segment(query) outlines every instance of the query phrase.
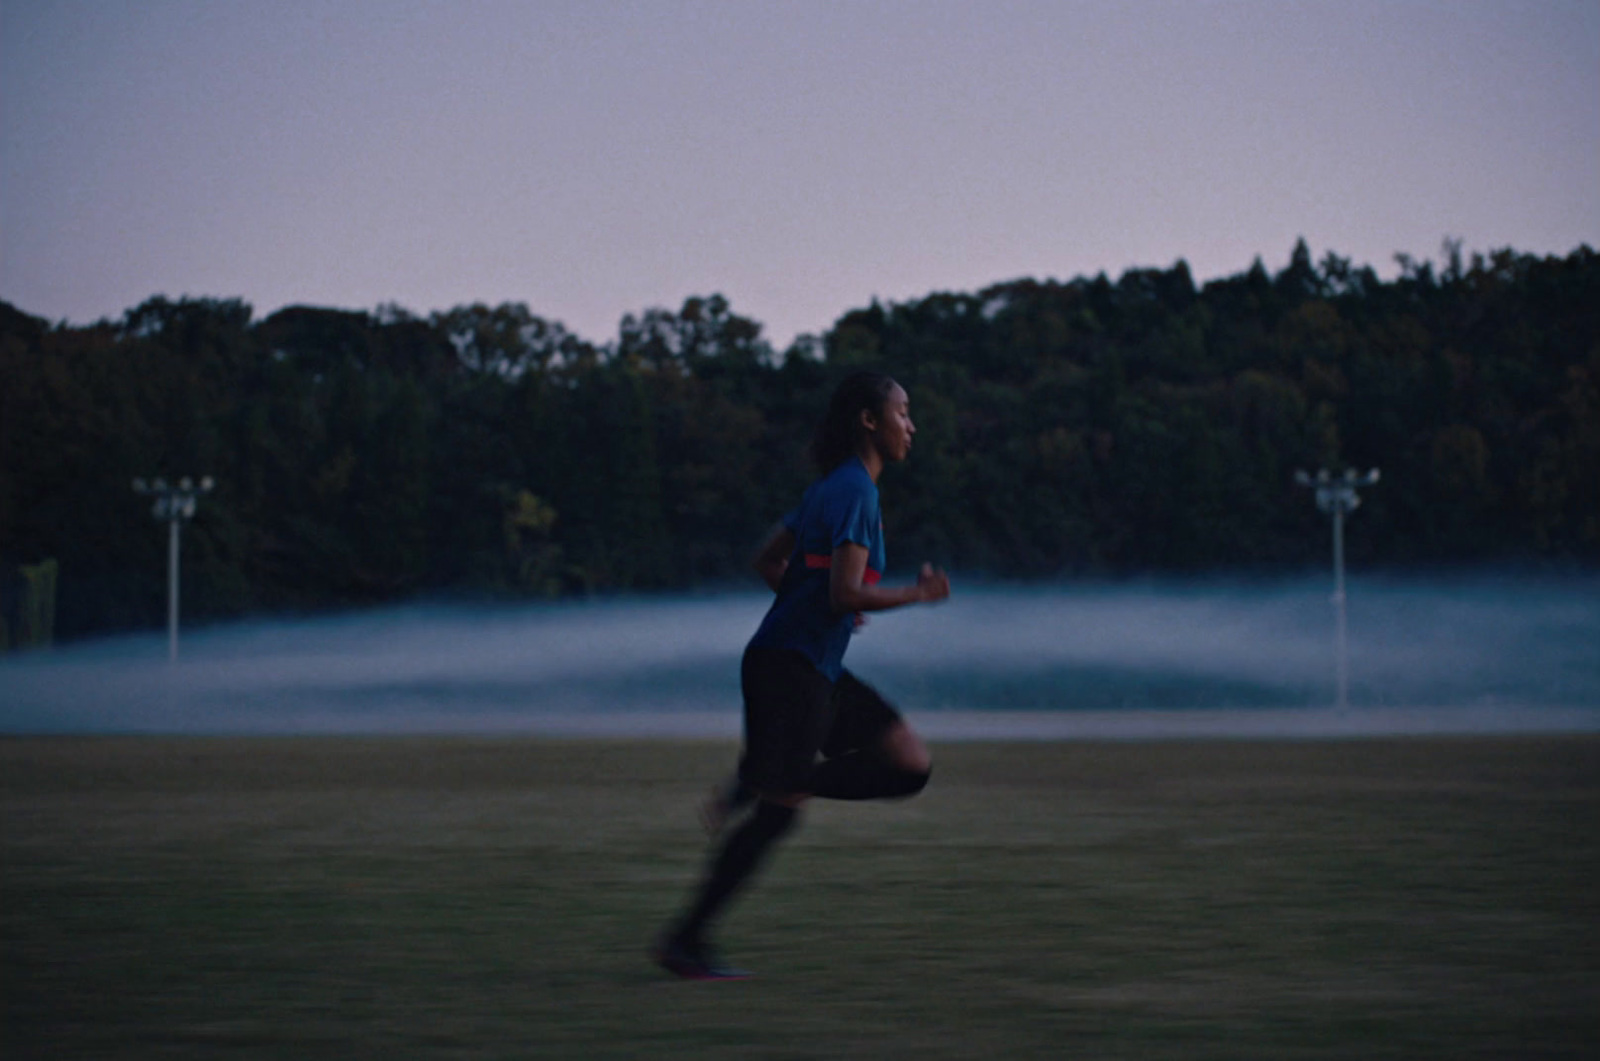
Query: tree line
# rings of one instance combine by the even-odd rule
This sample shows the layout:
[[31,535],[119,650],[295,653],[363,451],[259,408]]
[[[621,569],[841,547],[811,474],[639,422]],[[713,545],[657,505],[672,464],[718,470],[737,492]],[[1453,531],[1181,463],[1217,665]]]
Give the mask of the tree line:
[[1385,476],[1348,527],[1348,555],[1361,566],[1472,564],[1591,565],[1600,558],[1600,260],[1589,247],[1543,259],[1508,249],[1466,257],[1449,242],[1439,264],[1401,256],[1393,281],[1330,253],[1316,262],[1302,240],[1275,275],[1262,266],[1197,286],[1185,264],[1063,281],[1025,280],[857,309],[779,352],[719,295],[623,317],[615,340],[595,344],[516,303],[462,306],[423,317],[391,305],[371,312],[292,306],[259,320],[242,300],[158,297],[93,326],[54,325],[0,302],[0,610],[13,639],[43,607],[33,586],[53,584],[52,622],[59,637],[160,625],[165,611],[166,537],[130,484],[134,477],[212,475],[218,484],[184,532],[184,616],[195,619],[356,606],[427,596],[518,597],[681,588],[740,578],[756,542],[811,478],[804,448],[836,379],[855,366],[885,369],[906,385],[919,431],[913,458],[883,480],[890,560],[1008,578],[1212,571],[1285,571],[1325,563],[1328,526],[1291,477],[1297,468],[1381,467]]

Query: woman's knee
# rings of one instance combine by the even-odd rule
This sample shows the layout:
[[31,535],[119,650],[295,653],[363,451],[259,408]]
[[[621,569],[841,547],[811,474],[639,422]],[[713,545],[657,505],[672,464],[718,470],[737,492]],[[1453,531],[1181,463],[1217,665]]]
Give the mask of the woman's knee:
[[883,746],[889,762],[898,769],[908,773],[922,775],[924,785],[931,770],[931,755],[920,737],[903,721],[891,727],[885,735]]
[[884,749],[887,761],[895,771],[897,776],[891,796],[901,798],[913,796],[919,793],[927,786],[931,773],[931,757],[925,745],[917,734],[902,722],[895,725],[885,734]]

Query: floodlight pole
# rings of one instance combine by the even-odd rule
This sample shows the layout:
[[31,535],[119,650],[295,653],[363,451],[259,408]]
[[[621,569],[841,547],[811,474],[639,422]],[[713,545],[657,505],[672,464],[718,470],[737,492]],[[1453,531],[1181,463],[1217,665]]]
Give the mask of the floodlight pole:
[[197,497],[213,490],[215,480],[205,475],[197,484],[187,476],[170,485],[160,477],[150,482],[138,477],[132,481],[132,488],[137,494],[154,496],[153,517],[168,522],[169,532],[168,559],[168,637],[169,659],[175,662],[178,656],[180,529],[182,522],[195,516]]
[[1330,513],[1332,520],[1334,591],[1332,599],[1336,613],[1336,645],[1337,709],[1342,712],[1348,708],[1347,622],[1344,565],[1343,532],[1345,516],[1359,507],[1360,501],[1356,488],[1373,485],[1379,481],[1380,471],[1374,468],[1363,474],[1347,468],[1341,476],[1334,476],[1326,469],[1319,470],[1315,477],[1302,470],[1295,473],[1295,482],[1302,486],[1314,487],[1316,504],[1320,511]]

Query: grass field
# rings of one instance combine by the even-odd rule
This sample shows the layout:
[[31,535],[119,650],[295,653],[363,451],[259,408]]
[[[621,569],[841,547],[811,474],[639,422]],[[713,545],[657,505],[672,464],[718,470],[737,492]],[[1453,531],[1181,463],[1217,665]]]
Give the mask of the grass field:
[[1600,1046],[1600,738],[1273,742],[956,744],[937,748],[933,785],[909,804],[811,806],[804,825],[724,925],[728,955],[761,975],[748,983],[671,982],[644,960],[648,939],[683,899],[705,855],[693,805],[734,754],[729,745],[661,742],[403,739],[0,739],[0,900],[5,1058],[141,1057],[338,1058],[1451,1058],[1596,1057]]

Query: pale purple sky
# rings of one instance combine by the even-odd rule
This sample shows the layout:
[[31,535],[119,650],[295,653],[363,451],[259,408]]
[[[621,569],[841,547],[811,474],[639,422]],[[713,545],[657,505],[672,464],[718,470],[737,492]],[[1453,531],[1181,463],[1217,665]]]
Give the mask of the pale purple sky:
[[1436,258],[1443,237],[1549,255],[1600,244],[1600,0],[1343,0],[848,2],[396,0],[0,0],[0,297],[35,315],[78,323],[116,316],[154,294],[244,297],[261,316],[294,302],[364,310],[392,301],[420,314],[470,301],[516,301],[596,342],[613,339],[621,315],[721,291],[781,349],[796,333],[824,331],[847,309],[1028,276],[1061,279],[1187,260],[1199,280],[1284,263],[1297,236],[1392,276],[1395,252]]

